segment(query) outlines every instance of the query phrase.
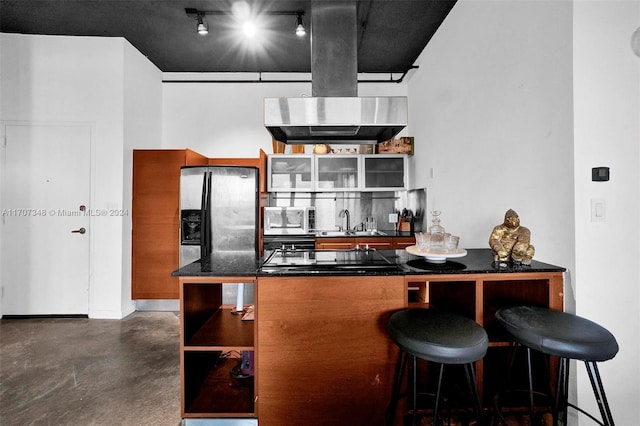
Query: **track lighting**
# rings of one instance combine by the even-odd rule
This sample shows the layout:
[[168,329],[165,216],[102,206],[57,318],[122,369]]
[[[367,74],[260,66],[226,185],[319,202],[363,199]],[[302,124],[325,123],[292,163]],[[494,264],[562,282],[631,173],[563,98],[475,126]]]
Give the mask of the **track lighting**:
[[295,32],[295,33],[298,37],[302,37],[306,35],[306,31],[304,25],[303,26],[302,16],[304,12],[297,12],[297,26]]
[[[243,16],[249,14],[249,10],[244,10],[241,17],[237,10],[213,10],[200,10],[193,8],[185,8],[185,11],[188,16],[197,19],[197,30],[198,34],[204,35],[208,34],[209,25],[206,19],[206,15],[224,15],[234,17],[238,21],[243,21],[243,30],[247,36],[253,36],[257,30],[256,24],[252,24],[246,21],[247,16]],[[297,17],[296,22],[295,34],[299,37],[303,37],[307,34],[302,18],[306,13],[302,10],[295,11],[266,11],[258,14],[258,19],[260,15],[277,16],[291,16],[295,15]]]
[[203,14],[199,12],[197,14],[197,19],[198,23],[197,26],[197,30],[198,34],[203,35],[209,34],[208,33],[208,28],[203,19]]

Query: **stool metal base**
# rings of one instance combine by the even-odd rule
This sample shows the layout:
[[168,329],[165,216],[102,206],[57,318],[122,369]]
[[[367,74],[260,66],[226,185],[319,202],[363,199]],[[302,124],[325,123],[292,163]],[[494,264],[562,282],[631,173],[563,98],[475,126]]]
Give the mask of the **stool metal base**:
[[[391,426],[394,424],[397,405],[406,369],[407,359],[410,355],[401,350],[398,360],[394,385],[391,401],[386,411],[385,416],[387,425]],[[463,364],[467,386],[471,400],[475,417],[478,425],[483,425],[483,420],[482,411],[477,390],[473,363]],[[442,411],[441,403],[448,400],[441,395],[445,364],[435,363],[439,366],[437,388],[435,396],[435,403],[433,414],[432,425],[436,426],[440,426],[442,421],[441,411]],[[413,373],[411,399],[412,397],[412,425],[416,426],[418,417],[417,396],[417,357],[411,355],[413,363],[412,367]],[[447,424],[450,424],[450,416]]]
[[608,404],[606,396],[597,365],[596,361],[584,361],[598,407],[601,415],[602,421],[580,408],[568,402],[568,386],[569,380],[570,360],[566,358],[561,358],[558,368],[558,387],[556,393],[556,400],[554,412],[554,426],[567,423],[568,409],[570,407],[582,413],[597,423],[602,426],[615,426],[611,411]]
[[[513,306],[499,309],[495,316],[500,325],[511,335],[514,341],[526,347],[528,352],[535,350],[544,354],[558,358],[558,379],[555,398],[553,406],[554,424],[566,423],[568,407],[573,407],[602,426],[615,426],[597,367],[597,363],[611,359],[617,354],[619,347],[613,334],[595,322],[577,315],[535,306]],[[569,363],[571,359],[585,362],[586,368],[599,409],[602,418],[602,422],[574,405],[568,402]],[[528,356],[528,375],[530,396],[532,392],[531,377],[531,360]],[[530,397],[530,408],[532,412],[532,398]]]
[[[570,407],[585,415],[598,424],[602,426],[615,426],[611,411],[609,407],[608,403],[597,365],[596,361],[584,361],[586,368],[602,419],[602,421],[592,415],[584,410],[568,401],[569,378],[570,366],[570,359],[560,357],[558,366],[557,386],[552,406],[553,426],[567,425],[568,417],[568,408]],[[527,352],[527,376],[528,389],[519,390],[528,393],[529,399],[529,414],[530,424],[535,424],[534,395],[538,395],[551,397],[551,395],[533,391],[531,352],[531,348],[524,346]],[[499,419],[504,424],[508,424],[502,415],[496,396],[494,399],[494,408]],[[511,349],[515,351],[516,344]]]

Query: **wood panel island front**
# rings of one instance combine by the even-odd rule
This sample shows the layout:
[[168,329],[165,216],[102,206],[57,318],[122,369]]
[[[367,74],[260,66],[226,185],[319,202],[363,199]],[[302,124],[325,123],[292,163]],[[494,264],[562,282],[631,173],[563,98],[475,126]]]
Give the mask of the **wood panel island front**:
[[[385,423],[385,410],[391,395],[398,350],[389,338],[386,329],[388,318],[395,311],[409,307],[436,307],[456,312],[473,319],[486,329],[490,337],[490,348],[485,358],[476,364],[476,373],[483,405],[486,410],[492,410],[494,393],[499,390],[506,371],[506,354],[509,342],[494,320],[495,311],[504,306],[527,304],[563,310],[563,268],[536,261],[529,266],[495,265],[490,249],[468,249],[467,256],[440,264],[432,264],[403,250],[379,251],[396,267],[369,271],[360,269],[329,270],[261,269],[262,261],[253,252],[234,252],[214,258],[201,259],[174,272],[180,283],[181,329],[181,388],[183,418],[256,418],[261,426],[289,424],[322,425],[334,424],[381,425]],[[222,283],[248,283],[254,294],[253,320],[231,313],[234,307],[222,304]],[[251,374],[238,367],[243,359],[253,361]],[[397,414],[396,421],[400,425],[403,417]],[[427,370],[426,363],[418,368]]]

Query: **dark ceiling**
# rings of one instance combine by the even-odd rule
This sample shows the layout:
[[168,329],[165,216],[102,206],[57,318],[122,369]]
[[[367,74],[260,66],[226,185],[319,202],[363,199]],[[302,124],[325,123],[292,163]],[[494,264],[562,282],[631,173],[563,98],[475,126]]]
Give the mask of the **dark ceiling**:
[[[0,32],[29,34],[124,37],[163,72],[310,72],[310,27],[311,1],[279,0],[245,0],[253,14],[262,14],[266,32],[257,38],[257,46],[248,44],[238,34],[231,15],[206,15],[210,30],[206,37],[196,33],[196,18],[186,15],[185,8],[193,8],[204,11],[231,11],[235,1],[170,0],[0,0]],[[364,73],[403,73],[408,71],[454,5],[456,0],[357,0],[358,30],[358,71]],[[305,11],[304,22],[308,33],[303,39],[294,35],[296,16],[265,14],[265,12],[290,12],[300,10]]]

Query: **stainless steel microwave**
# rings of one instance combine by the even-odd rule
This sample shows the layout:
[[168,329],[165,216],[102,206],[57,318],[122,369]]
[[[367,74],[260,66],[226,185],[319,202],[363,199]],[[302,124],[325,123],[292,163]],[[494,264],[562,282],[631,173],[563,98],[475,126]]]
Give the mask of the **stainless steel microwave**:
[[315,207],[264,207],[264,235],[305,235],[315,233]]

